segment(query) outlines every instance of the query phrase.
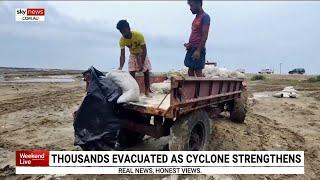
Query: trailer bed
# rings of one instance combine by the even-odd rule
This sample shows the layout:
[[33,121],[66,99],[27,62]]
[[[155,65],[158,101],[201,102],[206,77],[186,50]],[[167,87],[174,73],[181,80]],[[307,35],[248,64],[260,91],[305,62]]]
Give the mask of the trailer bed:
[[[137,122],[138,117],[130,117],[126,122],[127,129],[149,135],[156,138],[170,135],[173,126],[180,127],[179,123],[181,119],[188,116],[187,114],[199,112],[203,110],[213,112],[216,114],[223,111],[226,106],[231,108],[235,104],[236,100],[240,98],[243,90],[245,90],[243,83],[244,79],[221,78],[187,77],[171,77],[171,86],[169,94],[153,94],[150,98],[142,96],[139,102],[132,102],[123,104],[124,109],[139,113],[147,117],[153,117],[153,123],[147,122]],[[139,85],[143,85],[143,78],[139,78],[135,77]],[[156,77],[157,79],[153,79],[153,82],[162,82],[160,77]],[[190,131],[190,129],[185,129],[182,131]]]
[[[244,79],[224,78],[216,78],[216,79],[200,77],[171,77],[171,87],[170,94],[153,94],[153,97],[150,98],[144,97],[138,102],[132,102],[124,104],[124,108],[130,109],[132,110],[141,112],[141,113],[153,116],[159,116],[172,119],[179,117],[179,116],[195,110],[200,109],[212,105],[217,105],[225,102],[229,102],[236,99],[240,97],[243,87],[242,83]],[[139,84],[142,84],[143,79],[138,79],[136,78]],[[156,82],[162,82],[160,81],[153,81]],[[164,100],[161,104],[161,102],[164,98]]]
[[166,95],[167,94],[154,93],[150,93],[151,97],[147,97],[143,95],[144,96],[140,96],[140,100],[137,102],[130,102],[127,104],[144,107],[157,108],[161,109],[165,111],[166,110],[170,107],[170,94]]

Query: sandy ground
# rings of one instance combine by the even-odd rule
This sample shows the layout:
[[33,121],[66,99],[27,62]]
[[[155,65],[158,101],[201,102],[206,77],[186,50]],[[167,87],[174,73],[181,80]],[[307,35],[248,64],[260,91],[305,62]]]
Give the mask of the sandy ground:
[[[74,82],[64,83],[10,83],[0,82],[0,179],[101,179],[220,179],[317,179],[320,175],[320,84],[313,85],[295,84],[300,96],[295,99],[280,99],[272,97],[273,91],[281,89],[287,85],[292,85],[292,79],[284,77],[268,77],[278,81],[249,81],[250,98],[249,103],[250,107],[244,124],[236,124],[230,121],[227,116],[214,120],[214,130],[210,144],[210,150],[305,150],[305,175],[170,175],[141,175],[123,175],[119,176],[113,175],[42,175],[14,175],[15,156],[14,151],[21,149],[76,150],[81,150],[73,145],[73,124],[72,113],[80,104],[85,93],[85,83],[76,75],[71,75],[75,80]],[[161,150],[166,146],[168,139],[164,137],[156,140],[147,136],[144,142],[129,150]],[[22,74],[6,72],[5,78],[13,78]],[[298,79],[299,83],[304,77],[294,77],[294,82]]]

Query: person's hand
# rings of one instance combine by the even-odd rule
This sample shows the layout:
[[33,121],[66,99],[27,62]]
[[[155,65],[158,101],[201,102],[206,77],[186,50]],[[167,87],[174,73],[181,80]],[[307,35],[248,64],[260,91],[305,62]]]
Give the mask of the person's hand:
[[196,60],[200,59],[200,50],[197,49],[193,54],[192,57],[195,61]]
[[186,50],[190,49],[190,44],[189,43],[185,43],[184,46],[186,49]]

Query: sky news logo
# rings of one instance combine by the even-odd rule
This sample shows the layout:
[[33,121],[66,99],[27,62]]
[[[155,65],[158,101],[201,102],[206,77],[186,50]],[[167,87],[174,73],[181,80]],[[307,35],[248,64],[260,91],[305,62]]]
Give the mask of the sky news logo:
[[43,8],[19,8],[17,9],[16,10],[16,21],[44,21],[45,19],[45,9]]

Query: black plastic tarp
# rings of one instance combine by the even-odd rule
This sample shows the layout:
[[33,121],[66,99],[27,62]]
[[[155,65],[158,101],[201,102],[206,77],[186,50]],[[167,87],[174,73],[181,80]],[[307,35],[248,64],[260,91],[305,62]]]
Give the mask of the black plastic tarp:
[[91,78],[87,90],[87,94],[77,112],[76,112],[73,126],[74,126],[75,139],[74,144],[79,145],[82,149],[87,150],[109,150],[113,147],[117,140],[119,132],[122,126],[122,120],[116,116],[114,109],[116,105],[116,101],[122,93],[121,88],[111,81],[112,80],[107,79],[103,73],[93,67],[92,67],[84,73],[89,73]]

